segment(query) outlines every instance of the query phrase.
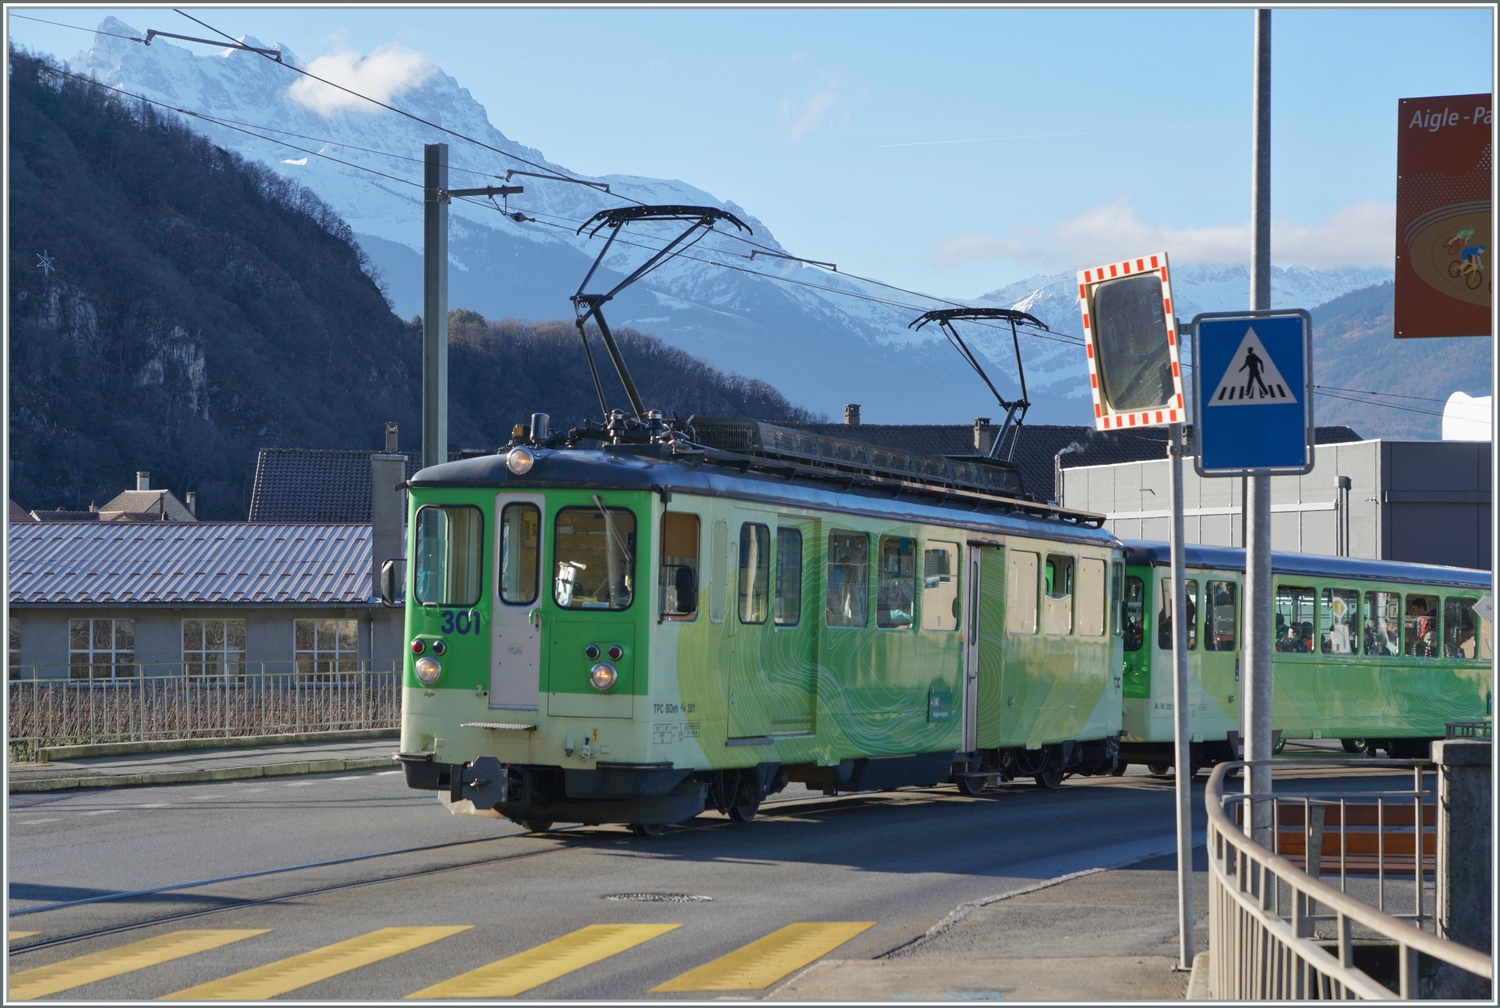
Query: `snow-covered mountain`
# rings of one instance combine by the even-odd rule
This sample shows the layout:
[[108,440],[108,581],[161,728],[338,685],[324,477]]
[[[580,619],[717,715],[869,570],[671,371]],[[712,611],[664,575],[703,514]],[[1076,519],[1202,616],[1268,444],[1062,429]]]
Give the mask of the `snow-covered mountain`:
[[[759,250],[726,225],[619,296],[606,310],[612,325],[648,331],[718,366],[770,382],[796,403],[837,416],[845,402],[860,402],[868,422],[964,422],[976,415],[995,415],[996,405],[933,326],[914,334],[906,326],[921,311],[952,303],[909,295],[793,261],[766,257],[764,248],[787,252],[754,214],[681,181],[615,175],[587,178],[610,189],[518,176],[526,191],[504,207],[456,199],[450,206],[450,305],[493,317],[568,318],[569,301],[603,242],[574,232],[597,211],[627,202],[721,206],[749,224]],[[349,222],[385,282],[394,308],[405,316],[421,311],[422,145],[449,143],[452,188],[481,188],[513,169],[582,177],[501,133],[469,91],[430,63],[389,104],[496,149],[504,154],[362,101],[332,110],[316,99],[295,101],[288,89],[313,83],[266,57],[241,50],[193,52],[157,38],[150,47],[114,35],[142,36],[142,31],[108,17],[91,47],[69,61],[70,69],[178,109],[217,143],[311,188]],[[1084,360],[1075,342],[1029,336],[1022,339],[1034,422],[1085,422],[1089,412]],[[1071,273],[1022,280],[967,303],[1020,307],[1066,335],[1080,332]],[[1245,267],[1186,265],[1173,271],[1180,315],[1242,307],[1249,297]],[[1275,303],[1308,307],[1390,277],[1390,270],[1292,270],[1278,271],[1273,284]],[[629,226],[614,247],[590,290],[604,290],[635,267],[681,225],[647,224]],[[1015,394],[1009,331],[971,326],[973,341],[994,363],[1002,393]],[[285,63],[306,65],[282,46]],[[501,210],[519,211],[532,220],[516,221]]]

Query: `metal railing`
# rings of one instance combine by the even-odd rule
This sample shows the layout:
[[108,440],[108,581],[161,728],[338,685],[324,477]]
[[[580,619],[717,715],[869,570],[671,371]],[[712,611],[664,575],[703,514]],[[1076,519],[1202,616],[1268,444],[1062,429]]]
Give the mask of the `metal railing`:
[[[1409,770],[1415,775],[1412,789],[1361,792],[1340,798],[1290,792],[1250,795],[1223,792],[1226,773],[1252,764],[1244,761],[1218,764],[1206,788],[1210,889],[1210,992],[1217,999],[1266,1000],[1418,997],[1418,953],[1488,979],[1491,975],[1490,957],[1432,933],[1438,916],[1425,894],[1426,876],[1436,876],[1436,836],[1426,831],[1437,805],[1422,787],[1425,760],[1353,760],[1257,761],[1282,769],[1305,770],[1311,767],[1390,768]],[[1385,950],[1396,952],[1395,990],[1369,974],[1355,960]],[[1241,824],[1253,805],[1271,805],[1271,844],[1269,848],[1247,834]],[[1321,881],[1332,855],[1338,857],[1339,887]],[[1410,902],[1386,889],[1394,879],[1400,887],[1411,876]]]
[[81,669],[68,666],[12,666],[8,689],[8,754],[10,761],[35,762],[39,748],[79,744],[247,736],[342,730],[399,728],[401,713],[401,664],[396,661],[344,661],[336,662],[238,662],[218,667],[216,671],[177,663],[112,665],[107,676],[91,677],[98,666]]
[[1486,721],[1449,722],[1445,723],[1445,739],[1492,739],[1492,722]]

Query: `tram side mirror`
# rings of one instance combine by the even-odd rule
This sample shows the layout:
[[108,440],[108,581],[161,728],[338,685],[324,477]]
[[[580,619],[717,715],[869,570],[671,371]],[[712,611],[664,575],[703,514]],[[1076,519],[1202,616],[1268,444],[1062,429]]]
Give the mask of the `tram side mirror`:
[[678,566],[675,573],[675,587],[678,611],[684,615],[696,613],[697,593],[695,573],[691,567],[685,566]]
[[401,604],[401,600],[398,596],[398,585],[397,568],[401,561],[396,559],[387,559],[381,564],[379,576],[379,592],[382,604],[387,607],[396,607]]

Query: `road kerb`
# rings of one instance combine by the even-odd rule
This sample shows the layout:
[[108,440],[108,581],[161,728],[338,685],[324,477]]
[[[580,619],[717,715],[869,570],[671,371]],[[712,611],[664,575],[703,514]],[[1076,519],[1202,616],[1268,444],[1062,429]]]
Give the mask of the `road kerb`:
[[124,787],[235,780],[273,776],[298,775],[379,768],[388,769],[393,765],[389,756],[339,760],[321,760],[279,764],[229,767],[210,770],[170,771],[135,774],[70,776],[32,780],[9,780],[9,793],[31,793],[84,788]]

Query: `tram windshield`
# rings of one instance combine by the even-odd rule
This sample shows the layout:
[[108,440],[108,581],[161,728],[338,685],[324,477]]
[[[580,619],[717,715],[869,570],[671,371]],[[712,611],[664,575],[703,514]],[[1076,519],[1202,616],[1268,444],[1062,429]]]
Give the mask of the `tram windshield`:
[[471,506],[424,506],[417,513],[414,551],[416,559],[414,593],[416,601],[424,605],[451,607],[471,607],[479,602],[482,559],[481,553],[483,521],[480,509]]
[[633,599],[636,522],[633,512],[624,508],[564,507],[556,515],[554,555],[556,566],[554,593],[556,604],[563,608],[623,610],[629,607]]

